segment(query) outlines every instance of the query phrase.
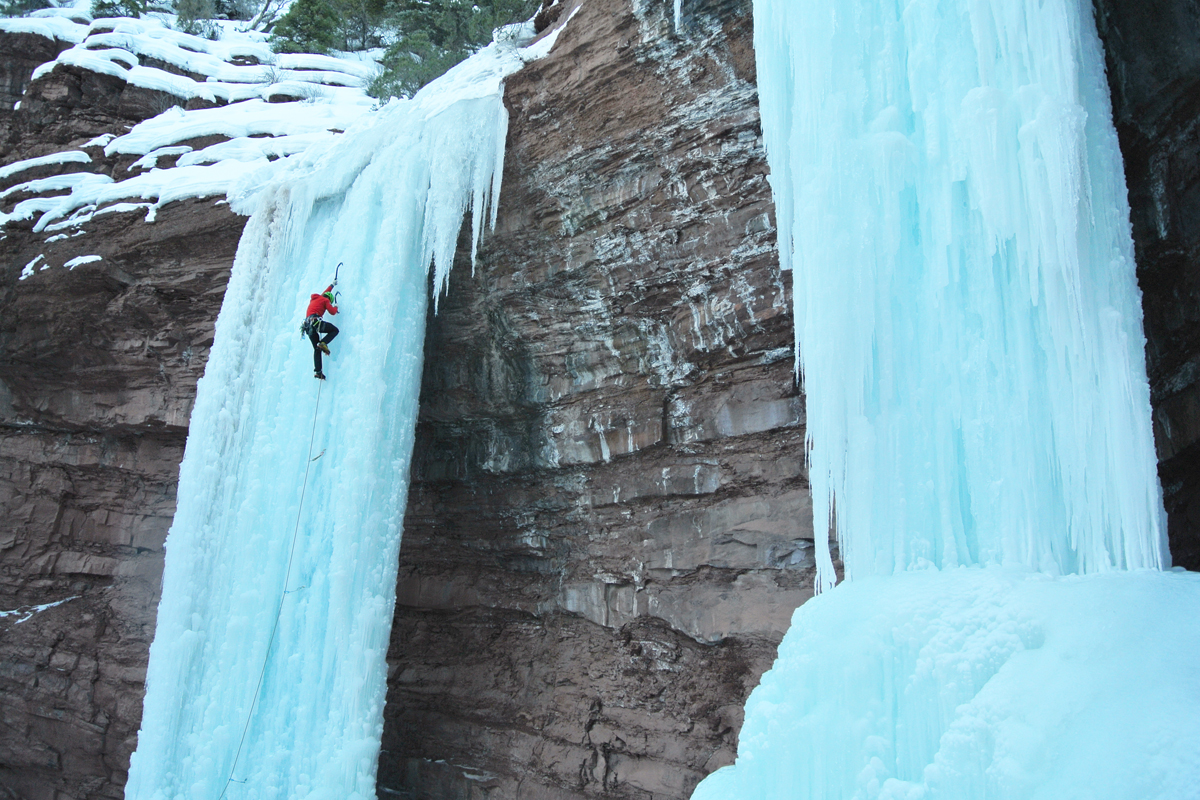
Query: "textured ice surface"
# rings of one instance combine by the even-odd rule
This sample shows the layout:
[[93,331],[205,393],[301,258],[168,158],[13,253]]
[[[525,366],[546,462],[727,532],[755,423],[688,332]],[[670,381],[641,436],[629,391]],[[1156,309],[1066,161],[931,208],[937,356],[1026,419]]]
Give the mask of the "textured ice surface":
[[1080,0],[919,0],[909,3],[755,0],[755,32],[763,122],[785,264],[792,264],[799,357],[806,391],[814,510],[823,586],[833,581],[823,533],[833,517],[847,575],[887,574],[921,565],[1017,563],[1059,574],[1161,565],[1165,552],[1126,192],[1091,4]]
[[823,593],[797,611],[774,664],[747,703],[737,762],[700,783],[693,800],[934,800],[1139,800],[1196,797],[1200,778],[1200,575],[1157,571],[1165,551],[1126,198],[1098,42],[1088,0],[916,0],[902,4],[873,0],[755,0],[755,33],[763,124],[784,260],[793,268],[799,362],[803,369],[818,546],[833,517],[849,581],[833,589],[829,552],[821,552]]
[[1200,574],[1148,570],[1055,578],[1010,567],[915,571],[887,578],[870,577],[847,582],[798,608],[775,665],[748,699],[737,764],[706,778],[692,800],[853,798],[860,800],[1061,800],[1065,799],[1160,800],[1195,797],[1200,774]]
[[[330,800],[373,798],[386,686],[386,666],[399,544],[418,397],[431,260],[441,281],[450,267],[463,216],[470,209],[478,234],[498,191],[507,121],[500,95],[504,77],[523,64],[519,50],[493,45],[408,101],[393,102],[336,140],[311,147],[264,183],[248,182],[230,201],[253,213],[241,242],[216,328],[216,340],[199,388],[180,476],[177,513],[167,541],[164,587],[150,660],[143,720],[126,790],[128,800],[320,798]],[[311,346],[297,334],[311,293],[323,290],[341,260],[341,313],[332,320],[342,329],[324,368],[328,382],[313,380]]]

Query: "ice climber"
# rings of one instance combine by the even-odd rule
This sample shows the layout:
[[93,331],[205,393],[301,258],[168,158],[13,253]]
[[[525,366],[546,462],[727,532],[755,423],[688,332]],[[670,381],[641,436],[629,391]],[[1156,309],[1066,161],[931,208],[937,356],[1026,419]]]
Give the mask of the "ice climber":
[[306,313],[306,318],[301,329],[309,338],[313,346],[315,375],[317,379],[324,380],[325,376],[322,371],[322,353],[330,355],[328,343],[336,337],[339,331],[333,324],[321,318],[326,311],[335,316],[339,312],[334,302],[333,287],[332,283],[322,294],[312,294]]

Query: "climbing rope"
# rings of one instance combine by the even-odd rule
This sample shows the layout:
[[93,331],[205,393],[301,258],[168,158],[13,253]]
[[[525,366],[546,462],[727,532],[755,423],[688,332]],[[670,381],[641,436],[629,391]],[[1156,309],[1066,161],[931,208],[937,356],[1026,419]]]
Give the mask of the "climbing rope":
[[218,800],[224,800],[230,783],[246,783],[234,779],[234,774],[243,749],[248,730],[264,680],[271,649],[276,635],[284,601],[287,595],[291,593],[287,588],[290,578],[299,526],[302,516],[303,506],[311,464],[324,455],[325,449],[313,459],[312,454],[322,389],[324,381],[318,381],[318,392],[306,461],[306,467],[297,515],[293,533],[288,562],[283,585],[284,589],[280,597],[271,633],[264,657],[264,662],[248,712],[237,750],[226,782]]

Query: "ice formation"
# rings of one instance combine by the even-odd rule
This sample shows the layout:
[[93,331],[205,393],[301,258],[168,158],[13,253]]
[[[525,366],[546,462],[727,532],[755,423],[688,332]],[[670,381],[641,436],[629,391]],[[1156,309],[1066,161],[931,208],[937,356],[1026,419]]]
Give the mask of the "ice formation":
[[[1102,57],[1089,0],[918,0],[903,4],[858,0],[755,0],[755,37],[763,125],[784,263],[793,269],[798,360],[806,390],[811,479],[823,594],[797,610],[774,666],[747,702],[737,761],[701,782],[692,799],[1023,800],[1075,797],[1139,800],[1193,796],[1200,779],[1200,679],[1200,576],[1158,570],[1167,558],[1122,164],[1112,124]],[[848,580],[835,588],[827,533],[834,525]]]
[[[198,393],[180,476],[177,513],[168,538],[163,592],[149,666],[143,720],[126,790],[127,800],[319,798],[374,798],[396,568],[418,396],[431,260],[439,287],[451,265],[464,213],[472,211],[477,238],[497,198],[508,118],[500,97],[504,77],[545,49],[525,51],[495,43],[407,101],[395,101],[357,123],[341,139],[314,144],[264,187],[249,178],[231,198],[233,207],[254,212],[243,236],[216,328],[216,339]],[[311,346],[297,334],[310,293],[324,290],[341,261],[339,329],[323,385],[313,379]]]
[[1112,124],[1102,53],[1088,3],[1080,1],[922,0],[901,6],[848,0],[832,3],[755,1],[755,32],[764,131],[778,211],[782,255],[793,269],[797,340],[807,399],[812,485],[824,587],[833,581],[824,532],[834,522],[847,575],[885,574],[922,565],[1017,563],[1060,574],[1162,565],[1165,552],[1141,325],[1121,158]]
[[1195,796],[1200,774],[1200,670],[1200,574],[1146,570],[1055,578],[1017,568],[992,567],[921,571],[851,580],[799,608],[774,664],[748,701],[736,765],[719,770],[699,785],[691,800],[1062,800],[1067,797],[1118,800],[1176,800]]

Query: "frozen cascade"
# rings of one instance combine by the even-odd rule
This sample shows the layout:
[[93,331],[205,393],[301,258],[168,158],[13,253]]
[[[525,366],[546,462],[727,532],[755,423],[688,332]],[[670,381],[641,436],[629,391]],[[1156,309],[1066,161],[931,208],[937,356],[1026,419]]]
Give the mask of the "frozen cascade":
[[[821,595],[797,610],[774,665],[748,699],[737,762],[702,781],[692,799],[917,800],[1168,799],[1195,796],[1200,777],[1200,622],[1200,575],[1157,571],[1168,558],[1151,431],[1141,323],[1121,159],[1112,125],[1102,55],[1088,0],[754,0],[760,105],[784,263],[793,270],[798,363],[804,378]],[[827,533],[833,526],[849,580],[836,588]]]
[[[755,32],[764,129],[780,223],[781,250],[793,269],[798,356],[805,381],[817,547],[833,520],[848,578],[932,565],[1016,563],[1053,573],[1087,573],[1113,568],[1161,567],[1166,552],[1126,192],[1091,5],[1080,0],[919,0],[901,3],[755,1]],[[824,588],[834,580],[827,549],[820,555]]]
[[[253,212],[241,242],[216,328],[215,343],[199,388],[180,476],[177,513],[169,535],[162,596],[149,665],[143,719],[125,795],[130,800],[246,798],[374,798],[397,563],[421,373],[431,259],[440,287],[450,267],[465,211],[472,210],[476,242],[497,198],[508,119],[501,97],[504,78],[536,54],[509,45],[493,44],[408,101],[395,101],[357,123],[340,140],[307,152],[282,176],[261,187],[250,177],[230,202]],[[341,314],[324,385],[313,379],[311,346],[297,334],[310,293],[323,291],[341,260]]]

